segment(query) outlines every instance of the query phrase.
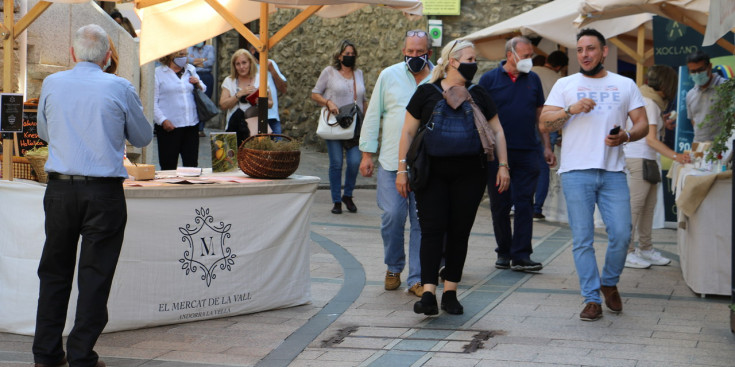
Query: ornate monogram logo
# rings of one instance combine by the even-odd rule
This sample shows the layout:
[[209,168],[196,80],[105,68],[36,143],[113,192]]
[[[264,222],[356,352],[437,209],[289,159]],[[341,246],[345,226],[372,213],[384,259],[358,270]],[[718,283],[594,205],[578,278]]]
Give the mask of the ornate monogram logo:
[[187,275],[202,270],[201,279],[205,281],[208,288],[217,275],[216,269],[231,271],[231,266],[235,264],[234,260],[236,256],[225,243],[231,236],[229,232],[231,225],[220,221],[218,226],[212,226],[214,219],[209,213],[209,208],[196,210],[195,225],[188,224],[184,227],[180,227],[179,231],[183,234],[182,241],[189,247],[184,253],[184,258],[178,259]]

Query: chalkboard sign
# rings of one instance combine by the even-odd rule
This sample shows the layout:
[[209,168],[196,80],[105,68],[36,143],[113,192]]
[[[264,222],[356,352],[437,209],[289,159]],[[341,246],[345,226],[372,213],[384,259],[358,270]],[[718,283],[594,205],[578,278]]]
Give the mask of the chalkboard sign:
[[9,132],[21,132],[23,128],[22,125],[23,99],[23,95],[14,93],[0,93],[0,131],[8,133]]
[[24,156],[26,152],[36,147],[43,147],[47,146],[47,143],[39,138],[37,131],[37,104],[33,103],[24,103],[23,120],[22,122],[23,126],[23,130],[22,134],[18,134],[18,139],[20,154],[20,156]]

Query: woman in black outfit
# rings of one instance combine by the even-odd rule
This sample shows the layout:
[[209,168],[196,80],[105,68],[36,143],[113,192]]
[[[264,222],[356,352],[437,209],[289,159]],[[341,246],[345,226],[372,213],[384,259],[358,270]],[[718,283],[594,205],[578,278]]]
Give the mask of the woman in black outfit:
[[[451,314],[463,314],[463,308],[457,299],[456,289],[462,274],[467,251],[469,235],[486,185],[487,176],[486,172],[487,158],[480,147],[476,154],[441,156],[430,156],[430,171],[428,185],[415,193],[422,236],[421,241],[421,281],[424,286],[423,298],[414,305],[414,312],[432,316],[438,313],[436,290],[441,259],[445,257],[444,288],[440,308]],[[495,151],[501,164],[496,179],[496,186],[500,192],[507,190],[510,182],[504,134],[496,113],[495,106],[487,92],[480,86],[476,85],[471,88],[471,81],[477,69],[476,54],[472,43],[467,41],[452,41],[444,47],[440,60],[435,68],[430,82],[419,87],[409,102],[399,147],[399,164],[396,186],[400,194],[405,197],[409,190],[405,158],[409,147],[419,127],[427,124],[437,103],[444,98],[436,86],[445,91],[451,87],[468,88],[470,95],[485,117],[495,136]]]

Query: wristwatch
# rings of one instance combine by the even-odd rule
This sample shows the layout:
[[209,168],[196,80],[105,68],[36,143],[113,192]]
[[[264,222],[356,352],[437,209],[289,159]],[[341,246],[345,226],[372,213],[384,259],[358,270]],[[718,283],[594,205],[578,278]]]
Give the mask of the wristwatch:
[[564,108],[564,112],[568,115],[566,116],[572,116],[572,112],[571,114],[570,109],[572,105],[568,105]]

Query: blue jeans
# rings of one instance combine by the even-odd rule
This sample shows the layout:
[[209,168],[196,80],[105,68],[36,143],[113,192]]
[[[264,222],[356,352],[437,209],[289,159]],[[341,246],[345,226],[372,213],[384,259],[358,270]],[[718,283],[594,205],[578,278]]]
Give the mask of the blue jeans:
[[408,198],[402,198],[395,187],[396,171],[388,171],[379,166],[377,173],[377,205],[384,212],[381,216],[381,233],[384,245],[384,261],[389,272],[403,272],[406,263],[405,259],[404,236],[407,214],[410,221],[409,250],[409,271],[407,281],[409,287],[416,283],[421,281],[421,265],[420,261],[421,231],[418,219],[414,192],[409,193]]
[[346,141],[338,140],[326,140],[329,159],[329,177],[331,194],[333,203],[341,203],[342,174],[343,156],[347,163],[344,186],[344,195],[352,198],[361,159],[361,153],[357,145],[349,149],[343,154],[343,143]]
[[[580,283],[581,293],[586,303],[593,302],[601,304],[599,290],[601,285],[616,286],[624,266],[631,233],[631,213],[629,192],[625,172],[611,172],[599,169],[587,169],[566,172],[560,175],[566,202],[569,222],[572,231],[574,260]],[[601,277],[598,270],[593,244],[594,240],[594,218],[595,202],[599,208],[608,236],[608,245]]]
[[[529,259],[532,252],[533,214],[533,196],[537,186],[537,180],[539,172],[537,150],[524,150],[508,149],[508,160],[509,172],[511,177],[509,190],[499,194],[495,185],[498,168],[498,159],[488,163],[488,180],[487,185],[494,230],[497,246],[496,251],[499,257],[507,258],[516,261]],[[511,232],[510,209],[515,206],[513,229]]]
[[273,134],[282,134],[282,130],[280,121],[277,119],[268,119],[267,122],[271,129]]
[[534,213],[542,214],[543,207],[548,191],[550,179],[550,169],[548,164],[546,163],[544,155],[544,147],[543,143],[539,145],[538,153],[539,155],[539,175],[537,183],[535,196],[534,203]]

